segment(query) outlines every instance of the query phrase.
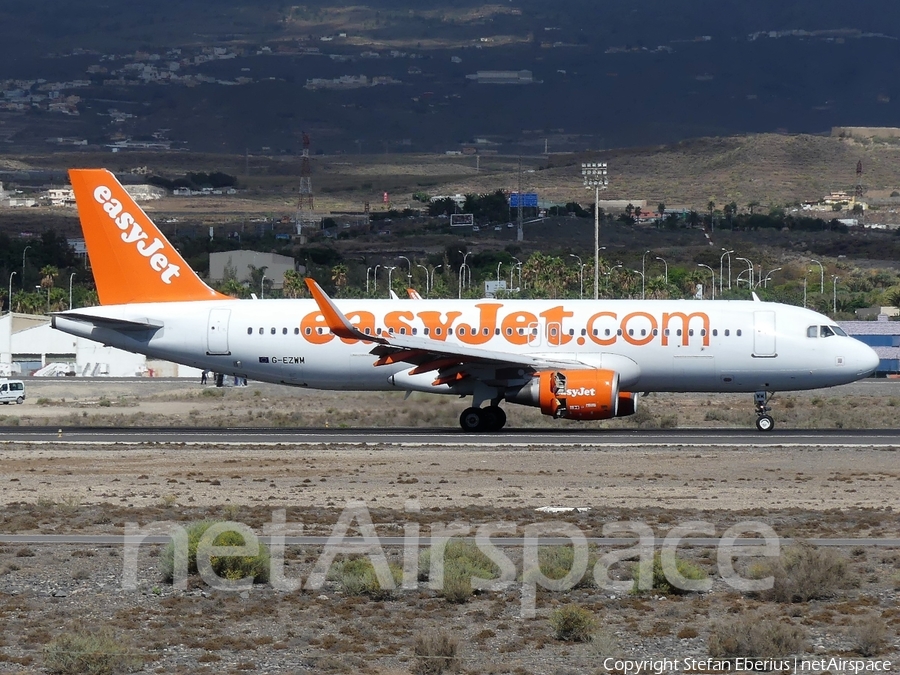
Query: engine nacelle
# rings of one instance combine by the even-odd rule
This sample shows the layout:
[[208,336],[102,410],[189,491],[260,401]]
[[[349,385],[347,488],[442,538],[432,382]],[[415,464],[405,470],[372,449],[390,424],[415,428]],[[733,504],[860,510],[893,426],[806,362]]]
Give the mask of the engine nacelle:
[[597,369],[589,370],[559,371],[547,371],[539,373],[539,404],[542,413],[557,418],[566,418],[580,420],[594,420],[607,419],[617,416],[619,401],[619,375],[616,371]]
[[617,417],[623,417],[635,414],[637,412],[638,404],[639,394],[635,392],[619,392],[618,402]]

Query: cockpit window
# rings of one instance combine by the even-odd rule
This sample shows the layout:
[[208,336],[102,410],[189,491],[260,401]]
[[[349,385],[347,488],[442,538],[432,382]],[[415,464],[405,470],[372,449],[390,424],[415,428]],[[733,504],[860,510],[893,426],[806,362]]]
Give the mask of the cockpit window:
[[846,337],[848,335],[847,334],[843,329],[838,326],[831,326],[831,328],[834,332],[837,335]]
[[807,330],[807,337],[810,338],[817,338],[818,336],[818,326],[809,326]]
[[823,325],[824,326],[820,326],[820,337],[825,338],[830,337],[835,335],[835,333],[831,327]]

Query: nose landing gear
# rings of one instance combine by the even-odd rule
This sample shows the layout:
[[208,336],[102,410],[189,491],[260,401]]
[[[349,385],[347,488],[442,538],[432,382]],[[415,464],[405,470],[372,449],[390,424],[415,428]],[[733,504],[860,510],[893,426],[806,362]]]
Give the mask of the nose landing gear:
[[775,423],[773,418],[767,414],[771,409],[768,404],[774,396],[774,392],[770,393],[763,391],[759,391],[754,394],[755,411],[757,415],[756,426],[758,430],[768,432],[774,429]]

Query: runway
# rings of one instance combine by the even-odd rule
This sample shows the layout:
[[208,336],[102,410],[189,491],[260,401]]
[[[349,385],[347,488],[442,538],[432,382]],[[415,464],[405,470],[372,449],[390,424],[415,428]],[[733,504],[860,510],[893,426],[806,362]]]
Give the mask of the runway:
[[669,429],[665,430],[617,429],[542,429],[514,428],[492,433],[466,433],[452,428],[365,428],[343,429],[299,428],[181,428],[139,427],[121,428],[99,427],[6,427],[0,433],[0,445],[29,444],[145,445],[150,444],[175,445],[260,446],[293,445],[383,446],[497,447],[583,448],[662,447],[719,447],[726,446],[764,448],[791,447],[852,448],[900,448],[900,429],[854,430],[787,430],[764,433],[751,429]]

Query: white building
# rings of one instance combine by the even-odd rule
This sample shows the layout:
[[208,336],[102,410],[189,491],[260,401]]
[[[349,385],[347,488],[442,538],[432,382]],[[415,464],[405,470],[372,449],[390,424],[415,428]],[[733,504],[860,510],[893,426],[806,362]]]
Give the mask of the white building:
[[200,377],[198,369],[158,360],[105,346],[93,341],[71,335],[51,328],[49,318],[44,316],[12,313],[8,313],[0,318],[0,374],[19,376],[27,376],[51,364],[57,363],[66,365],[60,372],[73,372],[78,376],[89,376],[130,377],[140,376],[177,377]]

